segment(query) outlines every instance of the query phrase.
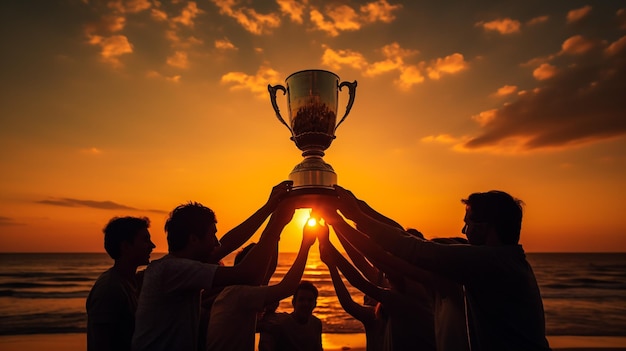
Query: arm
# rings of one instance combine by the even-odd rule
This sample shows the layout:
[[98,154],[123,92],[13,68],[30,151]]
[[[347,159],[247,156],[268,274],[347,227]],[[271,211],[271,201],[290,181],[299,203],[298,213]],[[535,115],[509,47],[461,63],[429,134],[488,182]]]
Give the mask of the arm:
[[322,260],[327,266],[332,267],[330,266],[337,267],[342,272],[350,284],[362,292],[381,302],[386,299],[384,295],[385,289],[381,288],[366,280],[336,249],[330,242],[323,243],[320,240],[320,256]]
[[380,269],[389,274],[400,274],[408,278],[421,282],[429,282],[432,278],[431,273],[389,253],[379,246],[369,240],[369,238],[347,223],[338,215],[331,215],[326,219],[333,227],[340,238],[345,240],[349,240],[349,244],[353,245]]
[[338,300],[345,311],[353,317],[365,324],[369,321],[375,320],[376,316],[373,309],[361,305],[355,302],[347,289],[340,276],[337,267],[330,265],[328,267]]
[[[333,263],[334,262],[331,257],[325,257],[328,252],[327,248],[330,244],[328,228],[325,232],[321,232],[319,236],[318,235],[319,240],[320,256],[327,265],[335,290],[336,294],[341,305],[346,312],[364,324],[368,322],[376,319],[375,311],[371,308],[363,306],[355,302],[343,282],[337,268]],[[353,250],[360,258],[362,256],[353,248]]]
[[283,229],[285,225],[291,221],[295,211],[294,201],[283,201],[278,207],[271,217],[259,240],[258,244],[249,252],[239,264],[231,267],[217,267],[213,279],[213,286],[222,286],[238,284],[243,284],[260,285],[266,273],[269,261],[276,247]]
[[365,232],[371,239],[388,251],[392,251],[398,243],[400,239],[408,236],[404,231],[402,227],[397,227],[371,217],[370,215],[362,210],[364,206],[362,201],[358,199],[349,191],[335,184],[335,189],[338,196],[338,207],[342,214],[347,218],[355,222],[357,227],[361,232]]
[[267,202],[246,220],[225,234],[220,240],[220,246],[215,249],[211,254],[211,262],[217,262],[241,246],[258,230],[261,225],[276,208],[278,204],[290,191],[292,183],[291,181],[284,181],[279,184],[274,186]]
[[323,229],[321,225],[310,226],[306,223],[303,230],[303,237],[298,254],[294,262],[281,281],[277,284],[268,287],[268,291],[266,295],[265,305],[281,300],[293,294],[297,287],[302,277],[306,264],[310,248],[316,240],[317,235],[317,231],[329,229],[324,225]]
[[342,236],[338,235],[338,238],[344,249],[357,269],[370,281],[380,283],[381,275],[379,269],[372,265],[364,255],[359,252],[355,247]]

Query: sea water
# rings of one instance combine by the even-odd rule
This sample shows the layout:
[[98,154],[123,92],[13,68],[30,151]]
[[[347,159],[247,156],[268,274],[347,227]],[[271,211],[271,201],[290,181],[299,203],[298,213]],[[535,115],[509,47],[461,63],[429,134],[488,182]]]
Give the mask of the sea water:
[[[61,253],[23,254],[5,253],[0,255],[0,335],[9,335],[43,333],[68,333],[85,332],[86,324],[85,300],[91,287],[98,276],[112,265],[112,261],[105,253]],[[548,335],[622,336],[626,336],[626,253],[528,253],[528,259],[534,269],[543,299]],[[311,250],[303,278],[312,282],[318,287],[320,294],[314,314],[322,320],[325,333],[363,333],[362,325],[343,311],[336,297],[332,283],[326,267],[320,260],[317,250]],[[280,253],[277,270],[269,284],[280,281],[296,257],[296,253]],[[287,312],[291,311],[291,299],[282,300],[278,310]],[[347,285],[355,301],[361,302],[364,294]],[[225,264],[232,264],[232,257],[225,258]],[[162,254],[153,253],[152,259],[160,258]]]

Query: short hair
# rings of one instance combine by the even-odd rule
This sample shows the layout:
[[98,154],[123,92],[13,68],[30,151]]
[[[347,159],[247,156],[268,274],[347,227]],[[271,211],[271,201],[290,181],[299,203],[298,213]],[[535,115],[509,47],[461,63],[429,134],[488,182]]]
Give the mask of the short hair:
[[236,265],[240,263],[242,261],[252,248],[256,246],[256,243],[251,243],[245,247],[238,252],[235,257],[234,261],[234,265]]
[[124,241],[132,243],[140,230],[149,228],[150,222],[147,217],[130,217],[113,217],[108,223],[103,230],[104,236],[104,248],[110,257],[115,260],[121,257],[121,245]]
[[318,297],[318,289],[311,282],[306,280],[302,280],[297,287],[294,293],[293,298],[294,300],[297,299],[298,293],[302,290],[307,290],[313,293],[316,300]]
[[497,234],[502,243],[507,244],[516,244],[519,242],[523,211],[522,206],[524,205],[523,201],[512,196],[505,192],[496,190],[491,191],[471,194],[468,198],[460,200],[470,209],[470,220],[476,222],[485,222],[494,225]]
[[172,252],[184,249],[188,243],[191,235],[201,238],[206,235],[211,225],[218,223],[215,214],[210,208],[206,207],[199,203],[191,202],[177,206],[169,215],[164,227],[167,234],[168,251]]

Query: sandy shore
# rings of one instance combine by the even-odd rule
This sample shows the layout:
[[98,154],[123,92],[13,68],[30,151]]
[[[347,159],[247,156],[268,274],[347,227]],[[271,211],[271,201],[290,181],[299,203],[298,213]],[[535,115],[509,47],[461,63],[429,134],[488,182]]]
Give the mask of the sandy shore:
[[[44,334],[0,336],[0,350],[5,351],[82,351],[86,350],[86,335],[82,334]],[[549,336],[550,345],[554,350],[567,351],[590,351],[594,350],[611,351],[626,351],[626,337],[597,337],[575,336]],[[325,351],[345,351],[349,350],[356,351],[365,351],[365,338],[363,333],[355,334],[323,334],[323,343]]]

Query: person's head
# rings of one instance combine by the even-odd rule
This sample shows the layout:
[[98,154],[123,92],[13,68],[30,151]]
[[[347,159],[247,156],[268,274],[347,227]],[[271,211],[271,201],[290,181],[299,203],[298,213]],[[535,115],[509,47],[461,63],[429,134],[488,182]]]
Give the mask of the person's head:
[[294,314],[297,319],[305,321],[311,316],[313,311],[316,306],[318,294],[318,290],[310,281],[303,280],[299,284],[295,291],[292,299],[292,303],[294,310]]
[[493,190],[491,191],[471,194],[467,199],[460,200],[466,205],[465,224],[462,231],[467,237],[470,244],[477,245],[482,245],[486,243],[489,235],[495,235],[502,245],[514,245],[519,242],[522,218],[522,208],[523,202],[502,191]]
[[104,236],[104,247],[109,256],[115,260],[125,260],[135,265],[145,265],[149,263],[150,254],[155,246],[151,240],[149,231],[148,230],[150,223],[149,219],[145,217],[114,217],[108,223],[103,230]]
[[197,202],[189,202],[175,208],[169,215],[164,228],[167,234],[168,250],[171,253],[186,251],[192,259],[201,260],[207,260],[215,247],[219,246],[219,242],[216,236],[217,229],[216,226],[217,221],[214,212],[210,209]]

